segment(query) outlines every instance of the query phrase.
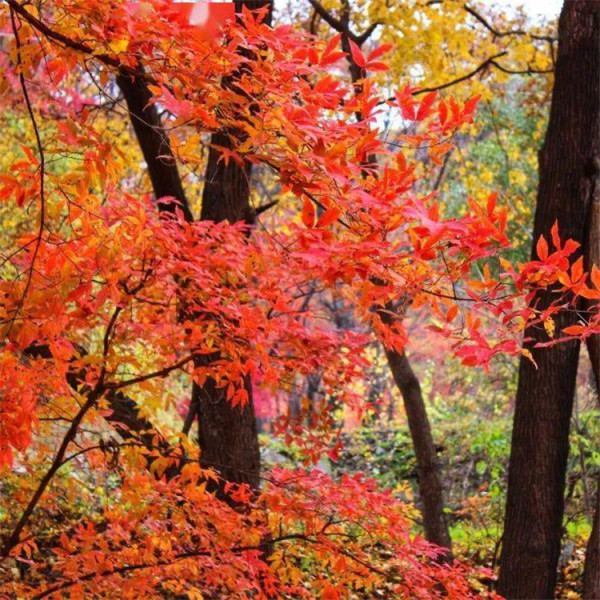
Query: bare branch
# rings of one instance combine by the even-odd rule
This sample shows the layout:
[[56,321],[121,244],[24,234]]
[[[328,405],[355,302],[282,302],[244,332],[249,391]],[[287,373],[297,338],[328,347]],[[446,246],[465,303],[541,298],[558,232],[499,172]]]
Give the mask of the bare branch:
[[554,37],[546,35],[539,35],[531,33],[525,30],[519,29],[504,31],[498,30],[473,8],[465,4],[463,6],[464,10],[474,17],[478,21],[496,37],[519,36],[528,36],[536,40],[553,42],[558,41]]
[[433,91],[442,90],[460,83],[473,77],[479,73],[484,71],[492,65],[495,65],[495,59],[499,58],[506,55],[508,51],[503,51],[488,58],[473,70],[464,75],[440,85],[419,89],[413,92],[415,96]]

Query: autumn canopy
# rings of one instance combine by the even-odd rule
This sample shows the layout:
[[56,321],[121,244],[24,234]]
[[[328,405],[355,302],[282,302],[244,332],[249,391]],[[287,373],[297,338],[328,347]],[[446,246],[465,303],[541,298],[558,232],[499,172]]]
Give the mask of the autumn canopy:
[[[383,486],[367,474],[330,472],[322,465],[344,453],[343,423],[372,419],[374,404],[364,387],[378,341],[392,364],[422,334],[463,365],[489,374],[497,362],[520,357],[535,369],[542,353],[600,336],[600,270],[583,255],[584,240],[557,217],[534,238],[532,260],[526,258],[512,229],[514,207],[490,185],[484,196],[466,193],[451,204],[430,175],[446,171],[457,148],[477,127],[482,92],[432,86],[418,77],[388,78],[397,56],[383,34],[364,39],[335,29],[326,36],[272,16],[268,2],[175,4],[165,1],[52,0],[35,3],[7,0],[0,9],[2,75],[0,79],[4,136],[0,175],[1,258],[0,319],[0,598],[473,598],[494,597],[491,571],[460,556],[454,560],[444,542],[420,533],[415,509],[400,490]],[[296,462],[261,466],[255,416],[258,403],[275,404],[288,406],[272,415],[268,434],[295,452]],[[298,384],[317,375],[318,394],[291,402]],[[332,3],[316,4],[339,24],[344,20]]]

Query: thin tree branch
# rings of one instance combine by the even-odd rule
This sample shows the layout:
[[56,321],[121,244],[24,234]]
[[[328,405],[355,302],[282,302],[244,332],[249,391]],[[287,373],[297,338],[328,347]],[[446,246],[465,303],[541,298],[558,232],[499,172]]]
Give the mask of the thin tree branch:
[[13,10],[11,9],[10,13],[12,29],[15,37],[17,65],[19,73],[19,79],[27,109],[34,132],[40,161],[39,165],[40,179],[40,219],[38,233],[36,238],[30,265],[28,271],[26,283],[21,297],[10,320],[5,334],[4,339],[8,338],[14,324],[24,304],[32,282],[35,262],[41,245],[45,223],[45,156],[40,134],[23,73],[22,57],[21,52],[21,42],[18,31]]
[[465,11],[471,15],[478,21],[496,37],[519,36],[523,36],[525,35],[537,40],[544,41],[554,42],[558,40],[551,36],[534,34],[522,29],[518,29],[506,31],[501,31],[496,28],[473,8],[464,3],[463,7]]
[[345,34],[356,43],[357,43],[356,37],[341,21],[336,18],[326,9],[322,6],[318,0],[309,0],[310,4],[318,15],[325,21],[336,31],[340,33]]
[[499,64],[495,59],[491,61],[492,66],[505,73],[510,74],[520,74],[524,75],[539,74],[548,74],[554,72],[554,68],[546,69],[534,69],[528,66],[525,70],[510,69]]
[[361,34],[357,36],[357,42],[356,42],[359,47],[363,45],[371,36],[374,32],[377,27],[382,24],[379,22],[374,22]]
[[488,58],[473,70],[457,78],[436,86],[421,88],[412,93],[416,96],[422,94],[445,89],[467,80],[484,71],[492,65],[496,65],[495,60],[503,56],[507,55],[508,51],[502,51]]
[[195,354],[191,354],[164,368],[153,372],[116,383],[108,384],[105,386],[107,391],[116,391],[132,385],[144,382],[156,378],[165,377],[172,372],[181,368],[194,359],[196,355]]
[[[27,11],[25,7],[15,0],[5,0],[10,8],[49,40],[63,47],[69,48],[93,57],[107,66],[113,67],[123,74],[127,74],[135,77],[137,73],[136,69],[123,64],[117,59],[107,54],[97,54],[95,49],[82,42],[78,42],[60,33],[55,31],[39,19]],[[154,84],[158,84],[157,80],[147,74],[143,77],[146,83]]]

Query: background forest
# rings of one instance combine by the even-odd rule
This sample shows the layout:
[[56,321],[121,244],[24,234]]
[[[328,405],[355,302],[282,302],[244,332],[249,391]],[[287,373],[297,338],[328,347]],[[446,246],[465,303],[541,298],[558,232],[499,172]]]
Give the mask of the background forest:
[[600,0],[566,0],[557,19],[536,15],[534,4],[452,0],[279,0],[237,0],[226,5],[114,0],[7,0],[0,5],[0,230],[0,599],[435,598],[600,598],[600,349]]

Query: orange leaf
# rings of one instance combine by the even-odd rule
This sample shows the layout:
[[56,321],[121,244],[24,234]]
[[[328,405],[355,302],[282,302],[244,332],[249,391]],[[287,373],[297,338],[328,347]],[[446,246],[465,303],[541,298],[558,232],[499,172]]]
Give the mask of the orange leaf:
[[315,219],[315,210],[313,205],[310,199],[306,198],[305,197],[302,209],[302,221],[305,226],[309,228],[314,227]]
[[323,213],[318,220],[317,227],[325,227],[335,222],[340,217],[341,212],[338,208],[332,207],[334,208],[330,208]]
[[600,291],[600,269],[595,264],[592,266],[591,277],[591,278],[595,288]]
[[334,586],[327,584],[323,590],[321,597],[322,600],[339,600],[341,597],[338,590]]
[[454,304],[448,311],[446,316],[446,320],[449,324],[450,323],[454,320],[458,312],[459,308],[457,304]]
[[541,235],[536,245],[536,252],[539,259],[544,262],[548,259],[548,245],[543,235]]
[[565,328],[563,328],[563,332],[567,334],[567,335],[571,335],[575,336],[579,335],[585,331],[585,327],[584,327],[580,325],[572,325],[574,326],[569,326]]
[[580,281],[583,275],[583,257],[581,257],[571,266],[571,282],[576,283]]

